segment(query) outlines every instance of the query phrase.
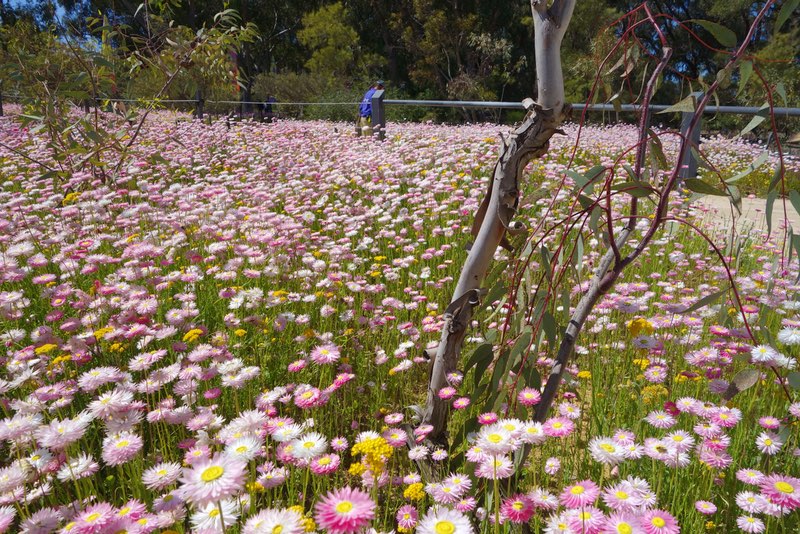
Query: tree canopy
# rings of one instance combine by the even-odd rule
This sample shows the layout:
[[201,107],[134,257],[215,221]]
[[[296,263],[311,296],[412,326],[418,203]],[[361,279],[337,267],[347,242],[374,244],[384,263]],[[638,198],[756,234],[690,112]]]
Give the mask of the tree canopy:
[[[169,12],[169,19],[193,31],[212,24],[214,14],[228,7],[237,10],[243,24],[251,23],[258,27],[259,37],[231,53],[232,69],[249,87],[258,76],[270,76],[269,89],[290,86],[300,77],[313,77],[307,97],[322,98],[325,93],[361,92],[372,79],[384,78],[389,91],[397,96],[481,100],[520,100],[534,92],[535,75],[530,7],[528,0],[494,3],[471,0],[313,0],[298,2],[286,0],[156,0],[140,5],[130,0],[29,0],[11,5],[0,0],[0,22],[7,28],[23,21],[46,33],[91,35],[86,17],[101,14],[113,25],[124,25],[128,37],[152,34],[142,10]],[[746,0],[651,0],[654,11],[661,12],[660,21],[680,63],[665,74],[656,101],[671,102],[701,80],[712,80],[726,56],[719,51],[731,43],[719,43],[721,25],[741,38],[758,11],[760,3]],[[597,66],[616,40],[613,22],[641,2],[630,0],[600,0],[578,3],[564,45],[567,99],[581,102],[590,97]],[[800,94],[800,20],[789,18],[771,40],[768,29],[753,36],[753,58],[762,70],[783,80],[788,105],[797,105]],[[635,99],[641,79],[611,73],[609,64],[595,99],[627,101]],[[739,92],[735,82],[720,98],[731,100],[740,92],[738,102],[761,106],[764,92],[754,88]],[[635,36],[653,57],[658,57],[659,43],[655,33],[644,28]],[[689,29],[708,46],[702,46],[689,36]],[[770,14],[773,27],[778,16],[779,6]],[[191,82],[184,85],[185,96],[192,94]],[[678,21],[696,21],[682,27]]]

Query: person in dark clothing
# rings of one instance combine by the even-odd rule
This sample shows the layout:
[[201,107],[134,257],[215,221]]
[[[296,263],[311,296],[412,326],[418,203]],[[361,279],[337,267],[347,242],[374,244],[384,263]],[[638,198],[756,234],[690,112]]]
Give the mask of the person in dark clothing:
[[273,95],[269,95],[266,101],[262,103],[263,109],[263,117],[266,122],[270,123],[273,121],[274,115],[273,105],[272,104],[277,102],[277,99]]
[[376,91],[384,89],[384,83],[382,80],[378,80],[368,89],[363,98],[359,107],[359,116],[356,131],[357,135],[361,135],[362,133],[371,134],[372,102],[372,97]]

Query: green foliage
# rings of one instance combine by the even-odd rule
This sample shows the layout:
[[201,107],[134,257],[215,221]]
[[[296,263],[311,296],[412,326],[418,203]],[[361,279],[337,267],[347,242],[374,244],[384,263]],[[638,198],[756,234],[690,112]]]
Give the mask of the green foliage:
[[[317,100],[318,96],[326,91],[329,82],[315,75],[306,73],[287,72],[275,74],[270,73],[258,75],[254,81],[253,91],[256,100],[266,100],[270,95],[275,97],[278,102],[311,102]],[[298,118],[304,117],[305,106],[281,106],[276,109],[280,114],[287,117]]]
[[311,55],[304,65],[311,73],[331,83],[339,77],[352,78],[380,70],[384,63],[378,55],[362,52],[358,33],[346,22],[350,17],[349,11],[340,1],[306,14],[302,19],[303,28],[297,33],[298,41],[310,51]]
[[[17,94],[23,105],[22,122],[34,131],[46,133],[48,154],[56,164],[48,164],[24,153],[19,154],[39,165],[43,178],[54,180],[57,186],[69,188],[72,179],[76,174],[88,173],[104,182],[117,180],[140,130],[150,111],[160,107],[160,100],[168,96],[178,81],[201,88],[205,85],[214,86],[219,78],[229,78],[230,66],[229,51],[241,43],[254,39],[255,29],[250,25],[240,26],[236,12],[228,9],[217,14],[212,25],[195,30],[176,25],[163,17],[179,5],[173,1],[153,4],[154,12],[148,14],[148,27],[158,31],[157,37],[145,39],[123,33],[125,28],[108,24],[108,19],[90,18],[86,24],[100,41],[83,40],[73,35],[58,37],[52,32],[40,32],[27,22],[2,27],[5,77],[9,80],[5,89]],[[147,99],[140,102],[141,106],[130,106],[125,103],[122,81],[130,88],[142,83]],[[103,118],[99,108],[114,113]],[[112,42],[120,43],[115,49]]]

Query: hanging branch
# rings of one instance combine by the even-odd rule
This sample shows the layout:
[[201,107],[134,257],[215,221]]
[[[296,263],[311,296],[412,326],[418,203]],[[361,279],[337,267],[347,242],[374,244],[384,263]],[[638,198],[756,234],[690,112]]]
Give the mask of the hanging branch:
[[[627,241],[633,231],[636,218],[634,201],[631,202],[632,215],[628,219],[627,225],[613,242],[617,247],[610,246],[595,270],[589,288],[576,307],[565,331],[543,393],[541,402],[537,405],[535,420],[541,422],[545,420],[560,384],[565,369],[574,350],[576,339],[583,325],[599,298],[611,288],[627,266],[634,262],[648,246],[667,219],[667,208],[670,195],[680,183],[680,166],[677,164],[658,193],[658,200],[654,216],[644,235],[631,252],[624,257],[620,256],[618,251]],[[720,84],[719,77],[709,88],[697,104],[694,118],[685,137],[682,138],[677,161],[683,161],[684,155],[690,148],[691,133],[697,126],[697,122]],[[757,27],[774,2],[769,0],[757,15],[741,45],[731,55],[723,70],[732,68],[743,56]],[[646,94],[649,99],[654,91],[654,84],[658,74],[663,70],[671,55],[671,49],[663,47],[661,60],[652,77]],[[643,152],[646,148],[646,143],[640,142],[637,148],[637,173],[641,172],[640,163],[643,159]],[[652,14],[647,10],[648,18],[664,42],[663,37]],[[612,228],[612,220],[608,220],[608,228]],[[750,331],[745,317],[745,327]],[[639,133],[646,137],[646,132]]]

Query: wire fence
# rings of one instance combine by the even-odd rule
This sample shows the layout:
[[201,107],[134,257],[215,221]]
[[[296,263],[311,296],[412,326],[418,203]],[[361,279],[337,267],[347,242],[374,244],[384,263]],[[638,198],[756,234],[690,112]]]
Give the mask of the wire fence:
[[[291,106],[358,106],[362,101],[344,102],[340,101],[334,102],[309,101],[291,102],[252,100],[176,99],[144,99],[104,98],[96,102],[117,102],[143,105],[178,104],[219,104],[235,106],[262,106],[269,105],[278,107]],[[389,106],[407,106],[476,109],[491,109],[524,110],[524,105],[520,102],[488,101],[417,100],[384,99],[383,104]],[[634,104],[594,104],[576,103],[571,105],[573,110],[580,111],[624,112],[641,112],[641,106]],[[713,105],[702,110],[706,114],[722,113],[750,115],[767,114],[771,110],[767,107]],[[800,107],[772,107],[772,113],[779,117],[800,117]],[[648,107],[652,113],[665,111],[673,106],[652,104]],[[21,95],[0,94],[1,99],[20,100],[27,98]]]
[[[98,106],[104,103],[121,103],[152,107],[173,104],[189,105],[194,118],[203,119],[206,105],[237,106],[239,117],[252,113],[255,119],[270,120],[275,116],[274,109],[310,106],[358,106],[363,102],[288,102],[249,100],[225,100],[205,99],[199,95],[194,99],[135,99],[123,98],[85,99],[77,103],[88,110],[91,105]],[[386,106],[408,106],[434,108],[526,110],[524,102],[385,99],[384,91],[379,90],[372,96],[372,120],[368,132],[383,140],[386,135]],[[735,114],[766,118],[771,113],[778,117],[800,117],[800,107],[763,107],[713,105],[703,109],[703,114]],[[655,113],[674,111],[681,116],[681,134],[693,144],[700,144],[701,122],[697,121],[696,127],[689,130],[695,114],[694,105],[675,106],[652,104],[647,107],[647,121]],[[641,113],[643,109],[641,105],[612,103],[576,103],[571,106],[575,112]],[[682,166],[683,177],[694,177],[697,173],[697,160],[690,150]],[[3,115],[2,103],[4,99],[13,100],[25,100],[24,95],[0,93],[0,116]],[[694,103],[699,100],[701,93],[693,93]],[[235,108],[228,114],[229,118],[237,112]]]

